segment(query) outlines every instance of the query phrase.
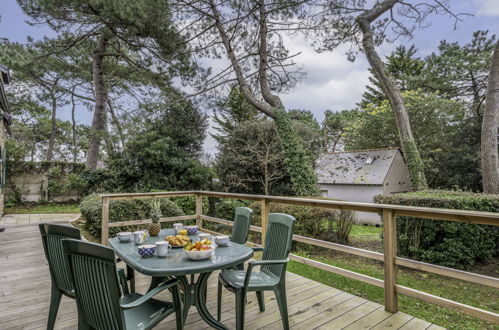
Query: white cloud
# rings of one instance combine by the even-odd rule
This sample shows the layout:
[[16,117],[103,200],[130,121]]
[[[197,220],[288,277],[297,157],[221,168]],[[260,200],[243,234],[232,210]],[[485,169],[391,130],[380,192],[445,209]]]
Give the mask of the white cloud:
[[479,15],[490,16],[499,16],[499,1],[497,0],[477,0],[476,3],[478,8],[476,13]]

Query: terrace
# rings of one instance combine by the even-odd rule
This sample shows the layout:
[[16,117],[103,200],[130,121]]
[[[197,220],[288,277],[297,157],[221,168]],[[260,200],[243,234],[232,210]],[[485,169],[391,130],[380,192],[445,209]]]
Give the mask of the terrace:
[[[384,225],[384,253],[380,253],[296,235],[295,241],[351,254],[384,262],[384,280],[357,273],[296,255],[290,255],[290,259],[384,289],[385,295],[384,306],[297,275],[290,272],[286,273],[289,316],[291,328],[356,329],[366,328],[381,329],[437,329],[441,327],[398,311],[398,296],[403,295],[451,308],[494,323],[499,323],[499,314],[473,307],[397,284],[397,267],[405,267],[430,272],[499,289],[499,279],[398,257],[396,250],[396,216],[414,216],[445,221],[456,221],[499,226],[499,214],[491,213],[388,205],[345,202],[325,200],[194,191],[174,192],[102,195],[102,243],[107,245],[110,227],[149,224],[150,218],[124,222],[109,222],[109,203],[114,200],[185,196],[196,196],[196,214],[179,217],[161,218],[160,222],[176,222],[194,219],[203,232],[212,232],[207,228],[211,222],[231,226],[233,222],[203,214],[202,199],[208,197],[241,199],[261,202],[262,223],[260,227],[251,226],[251,231],[258,233],[264,238],[271,203],[287,204],[336,209],[345,209],[382,214]],[[33,329],[45,327],[50,297],[50,277],[43,253],[38,228],[33,224],[8,224],[8,235],[2,235],[0,250],[2,264],[0,290],[0,329],[17,328]],[[246,329],[282,328],[277,305],[272,294],[266,294],[266,312],[258,312],[255,294],[249,294],[246,310]],[[56,324],[57,329],[75,328],[77,321],[76,305],[74,301],[63,297]],[[235,328],[234,295],[225,292],[221,321],[230,329]],[[208,284],[207,307],[215,315],[216,295],[216,276],[212,276]],[[192,308],[184,328],[189,329],[210,328]],[[136,292],[145,292],[149,283],[148,278],[138,274]],[[175,329],[175,321],[170,317],[159,325],[157,329]]]

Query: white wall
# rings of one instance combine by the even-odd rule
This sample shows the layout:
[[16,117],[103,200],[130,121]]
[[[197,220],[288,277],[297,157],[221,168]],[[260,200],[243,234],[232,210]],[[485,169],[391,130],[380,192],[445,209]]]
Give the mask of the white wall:
[[[329,198],[347,201],[372,203],[375,195],[383,193],[383,186],[355,185],[343,185],[323,184],[319,184],[320,189],[324,196]],[[357,222],[361,224],[365,223],[374,225],[381,224],[381,219],[379,215],[373,213],[363,212],[356,212]]]

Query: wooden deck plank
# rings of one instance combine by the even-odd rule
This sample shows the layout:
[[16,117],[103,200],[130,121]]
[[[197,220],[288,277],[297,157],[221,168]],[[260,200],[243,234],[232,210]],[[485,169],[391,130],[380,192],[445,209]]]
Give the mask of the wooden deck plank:
[[375,325],[380,323],[389,317],[394,314],[385,311],[384,306],[380,306],[379,308],[368,314],[364,315],[359,319],[345,328],[345,330],[349,330],[368,329]]
[[[25,225],[9,225],[6,232],[0,234],[0,305],[0,329],[45,329],[49,307],[51,282],[37,226]],[[438,330],[442,328],[403,313],[392,314],[385,312],[383,306],[292,273],[286,273],[289,316],[292,329],[311,329],[315,328],[330,329],[366,329],[375,327],[377,329],[425,329]],[[248,296],[245,316],[247,329],[279,329],[283,326],[273,292],[265,292],[266,311],[260,313],[255,295],[252,291]],[[71,299],[63,296],[56,322],[55,329],[75,329],[77,325],[76,303]],[[235,327],[235,306],[233,293],[223,290],[222,321],[230,329]],[[207,307],[214,316],[216,312],[216,296],[217,274],[213,273],[208,283]],[[202,320],[194,307],[191,307],[185,330],[196,330],[209,328],[207,324]],[[149,285],[149,278],[137,273],[136,287],[138,292],[145,292]],[[176,328],[173,314],[157,326],[157,329],[170,330]],[[169,293],[164,292],[157,296],[161,299],[170,299]]]
[[380,305],[373,302],[369,301],[363,304],[362,304],[357,307],[326,323],[315,329],[342,329],[347,326],[358,320],[358,319],[380,307]]
[[424,330],[428,328],[431,324],[430,322],[415,318],[412,319],[412,320],[406,323],[406,324],[399,328],[399,330]]
[[398,312],[389,317],[382,322],[375,326],[370,329],[376,330],[387,329],[397,329],[401,327],[414,318],[413,316],[400,312]]

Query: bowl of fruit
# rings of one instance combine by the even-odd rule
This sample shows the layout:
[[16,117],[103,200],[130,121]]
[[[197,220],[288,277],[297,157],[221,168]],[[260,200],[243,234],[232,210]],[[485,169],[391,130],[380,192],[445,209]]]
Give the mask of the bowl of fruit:
[[187,257],[192,260],[201,260],[208,259],[213,253],[215,248],[210,240],[204,238],[204,240],[193,243],[188,244],[184,247],[184,251]]

